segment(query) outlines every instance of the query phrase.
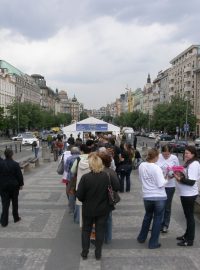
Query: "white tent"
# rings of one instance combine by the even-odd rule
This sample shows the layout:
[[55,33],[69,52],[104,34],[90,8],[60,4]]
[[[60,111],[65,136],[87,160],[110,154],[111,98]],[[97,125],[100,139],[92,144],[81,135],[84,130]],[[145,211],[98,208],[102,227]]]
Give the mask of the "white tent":
[[102,120],[97,119],[93,117],[88,117],[90,118],[85,119],[62,128],[63,133],[66,134],[67,138],[71,135],[72,133],[75,138],[79,133],[83,138],[83,132],[90,132],[94,134],[96,133],[94,132],[111,132],[115,135],[121,134],[120,133],[120,127],[114,125],[106,122]]

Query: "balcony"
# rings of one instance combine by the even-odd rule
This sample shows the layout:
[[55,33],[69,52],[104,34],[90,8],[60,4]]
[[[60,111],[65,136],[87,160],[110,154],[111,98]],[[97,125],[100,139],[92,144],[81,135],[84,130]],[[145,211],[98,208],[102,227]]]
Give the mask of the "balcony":
[[174,75],[169,75],[168,79],[169,77],[169,81],[173,81],[174,79]]
[[184,80],[185,83],[191,82],[191,77],[189,76],[190,77],[185,77]]
[[184,91],[186,93],[190,92],[191,91],[191,87],[189,86],[185,86]]
[[184,73],[188,73],[192,71],[192,67],[188,67],[190,66],[186,67],[185,66]]
[[175,95],[175,93],[173,92],[169,92],[169,97],[171,97]]

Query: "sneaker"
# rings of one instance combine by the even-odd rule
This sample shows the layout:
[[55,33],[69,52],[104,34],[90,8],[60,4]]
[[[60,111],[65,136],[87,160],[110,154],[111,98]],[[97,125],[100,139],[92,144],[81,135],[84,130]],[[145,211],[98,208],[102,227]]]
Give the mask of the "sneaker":
[[193,241],[185,241],[187,240],[177,243],[178,246],[183,246],[184,247],[189,246],[193,246]]
[[185,241],[185,236],[184,235],[182,236],[176,237],[176,240],[183,241]]
[[168,232],[168,228],[165,226],[164,226],[161,231],[163,233],[167,233]]

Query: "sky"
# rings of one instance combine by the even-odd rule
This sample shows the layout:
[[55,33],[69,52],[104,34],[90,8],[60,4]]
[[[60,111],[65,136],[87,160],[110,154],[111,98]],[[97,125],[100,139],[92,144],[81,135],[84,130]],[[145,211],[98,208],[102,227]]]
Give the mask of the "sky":
[[170,60],[193,44],[200,44],[200,37],[199,32],[200,18],[199,14],[200,6],[200,0],[75,0],[14,0],[10,1],[0,0],[0,59],[8,62],[26,74],[40,74],[44,76],[48,86],[53,89],[66,90],[70,99],[75,95],[79,102],[83,103],[86,109],[97,109],[114,101],[128,88],[134,90],[139,87],[143,89],[149,72],[153,81],[156,77],[158,72],[170,67]]

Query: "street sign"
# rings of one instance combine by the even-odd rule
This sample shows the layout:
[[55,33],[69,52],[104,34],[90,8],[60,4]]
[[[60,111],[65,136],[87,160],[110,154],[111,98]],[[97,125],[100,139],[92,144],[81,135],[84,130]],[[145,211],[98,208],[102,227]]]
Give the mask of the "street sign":
[[189,124],[185,123],[184,126],[184,132],[188,132],[189,130]]

